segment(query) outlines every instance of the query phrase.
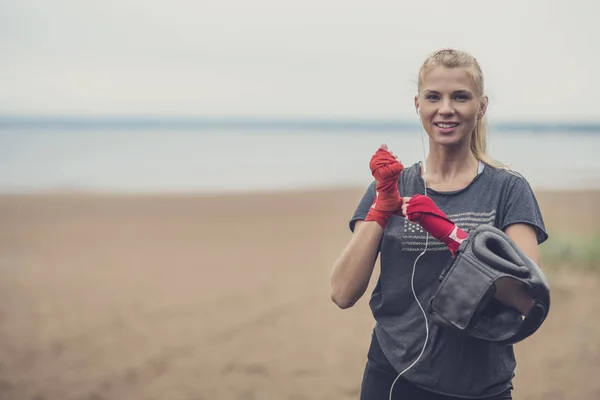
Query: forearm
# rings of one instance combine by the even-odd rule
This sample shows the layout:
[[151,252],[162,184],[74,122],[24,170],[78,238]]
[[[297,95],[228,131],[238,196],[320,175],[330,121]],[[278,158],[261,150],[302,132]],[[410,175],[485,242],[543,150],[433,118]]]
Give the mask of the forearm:
[[[533,299],[522,283],[513,279],[508,278],[497,281],[495,298],[506,305],[520,311],[523,315],[527,315],[533,306]],[[524,253],[537,265],[541,265],[541,258],[534,228],[526,224],[514,224],[507,227],[505,232]]]
[[357,302],[367,289],[373,270],[378,253],[378,248],[383,234],[383,230],[377,222],[373,221],[364,222],[360,220],[357,224],[354,235],[347,246],[334,264],[331,276],[331,295],[332,301],[342,309],[351,307]]
[[334,264],[331,276],[331,297],[334,303],[343,309],[351,307],[357,302],[364,293],[368,286],[378,254],[378,250],[388,219],[401,207],[401,199],[398,189],[398,183],[399,177],[404,167],[388,149],[384,143],[371,158],[369,166],[376,183],[373,202],[363,221],[357,221],[352,239]]

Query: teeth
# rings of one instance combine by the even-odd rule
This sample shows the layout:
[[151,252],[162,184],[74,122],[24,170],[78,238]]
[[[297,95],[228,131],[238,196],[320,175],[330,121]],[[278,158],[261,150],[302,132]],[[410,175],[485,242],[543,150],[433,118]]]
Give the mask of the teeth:
[[458,124],[456,123],[438,123],[437,125],[442,128],[450,128],[458,126]]

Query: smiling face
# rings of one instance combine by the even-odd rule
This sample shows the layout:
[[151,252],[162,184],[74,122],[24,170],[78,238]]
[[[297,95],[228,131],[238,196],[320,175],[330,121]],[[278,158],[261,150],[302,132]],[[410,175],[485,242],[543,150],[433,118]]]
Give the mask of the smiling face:
[[483,96],[475,85],[469,70],[463,67],[449,68],[442,66],[437,66],[426,73],[420,83],[419,93],[415,98],[415,105],[419,113],[424,128],[433,142],[442,145],[455,145],[464,144],[468,145],[478,119],[482,118],[485,113],[487,104],[487,97]]

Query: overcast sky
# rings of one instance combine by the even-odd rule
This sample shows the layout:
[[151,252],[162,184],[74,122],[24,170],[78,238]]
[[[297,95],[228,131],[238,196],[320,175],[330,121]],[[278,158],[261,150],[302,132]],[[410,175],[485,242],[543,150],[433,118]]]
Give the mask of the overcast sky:
[[415,118],[412,102],[417,71],[425,56],[437,48],[452,46],[472,52],[482,64],[491,103],[489,111],[494,120],[599,120],[600,70],[600,2],[595,0],[428,1],[340,0],[192,0],[101,0],[0,0],[0,114],[169,115],[236,115]]

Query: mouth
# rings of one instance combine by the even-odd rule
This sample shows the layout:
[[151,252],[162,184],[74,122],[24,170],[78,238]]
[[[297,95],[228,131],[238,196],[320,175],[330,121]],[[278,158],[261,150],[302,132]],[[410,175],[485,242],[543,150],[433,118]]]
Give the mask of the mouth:
[[454,132],[456,128],[460,125],[460,123],[454,122],[435,122],[437,123],[433,123],[438,129],[440,133],[445,134],[449,134]]
[[459,123],[455,122],[439,122],[433,124],[439,127],[439,128],[446,129],[451,129],[456,127],[459,126]]

